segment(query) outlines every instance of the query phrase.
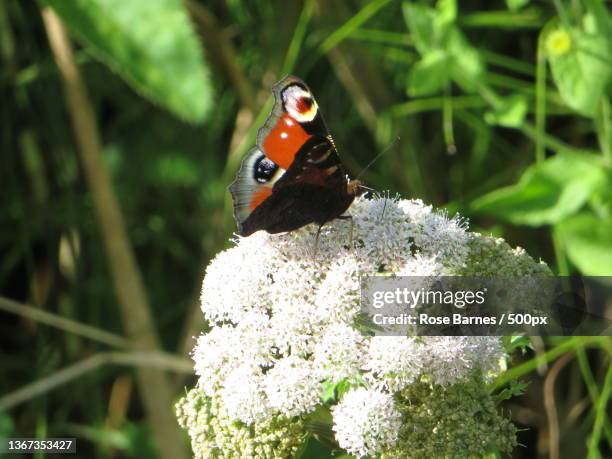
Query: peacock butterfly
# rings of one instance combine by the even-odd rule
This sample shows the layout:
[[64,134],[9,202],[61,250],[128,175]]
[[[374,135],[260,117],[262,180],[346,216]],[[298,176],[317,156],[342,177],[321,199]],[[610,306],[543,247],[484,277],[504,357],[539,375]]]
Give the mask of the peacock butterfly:
[[259,230],[275,233],[292,231],[310,223],[317,223],[319,227],[336,218],[350,218],[342,215],[360,192],[360,181],[348,180],[334,143],[310,89],[301,79],[288,75],[274,85],[273,92],[275,100],[273,108],[265,123],[258,131],[256,146],[249,151],[243,161],[236,178],[229,188],[234,204],[234,214],[240,235],[247,236]]

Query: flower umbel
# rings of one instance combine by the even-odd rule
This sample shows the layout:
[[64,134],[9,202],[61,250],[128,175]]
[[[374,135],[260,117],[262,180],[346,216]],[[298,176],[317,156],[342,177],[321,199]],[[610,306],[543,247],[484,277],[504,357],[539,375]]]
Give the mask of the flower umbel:
[[[434,452],[442,437],[412,434],[433,426],[448,433],[464,421],[463,407],[444,403],[445,397],[453,400],[459,390],[466,404],[472,398],[487,405],[487,415],[471,418],[475,434],[462,440],[462,458],[490,449],[509,451],[515,443],[513,426],[496,412],[493,402],[483,389],[488,379],[501,372],[505,353],[498,337],[371,337],[360,334],[357,327],[360,297],[359,276],[380,273],[427,276],[444,275],[548,274],[546,265],[534,262],[524,251],[511,249],[505,242],[466,231],[466,224],[458,218],[450,218],[415,200],[380,198],[371,199],[357,198],[349,210],[353,218],[352,238],[350,221],[336,220],[323,226],[315,258],[313,252],[316,227],[312,225],[290,233],[275,235],[259,232],[247,238],[238,238],[234,246],[218,255],[208,266],[202,289],[202,310],[212,329],[200,338],[193,354],[199,384],[179,404],[176,412],[182,425],[189,431],[196,457],[290,457],[307,436],[312,415],[327,412],[329,435],[335,434],[336,445],[355,456],[429,457],[426,452]],[[420,456],[409,446],[412,440],[420,442]],[[439,419],[438,405],[443,406],[445,419]],[[411,431],[406,423],[422,423]],[[423,407],[412,413],[411,406]]]
[[359,387],[346,393],[340,402],[332,408],[334,430],[338,444],[348,452],[358,457],[369,455],[373,456],[384,450],[388,450],[396,444],[401,424],[401,414],[396,408],[391,394]]

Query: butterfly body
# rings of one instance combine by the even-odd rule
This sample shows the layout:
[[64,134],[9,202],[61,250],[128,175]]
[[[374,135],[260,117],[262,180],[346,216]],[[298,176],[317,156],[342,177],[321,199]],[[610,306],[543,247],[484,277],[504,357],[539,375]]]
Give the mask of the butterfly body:
[[275,103],[271,113],[263,127],[258,132],[256,147],[249,151],[243,162],[235,180],[230,187],[234,203],[234,213],[240,235],[247,236],[259,230],[275,233],[291,231],[310,223],[323,224],[341,216],[348,208],[359,191],[359,181],[348,181],[334,143],[312,94],[303,81],[289,75],[274,86]]

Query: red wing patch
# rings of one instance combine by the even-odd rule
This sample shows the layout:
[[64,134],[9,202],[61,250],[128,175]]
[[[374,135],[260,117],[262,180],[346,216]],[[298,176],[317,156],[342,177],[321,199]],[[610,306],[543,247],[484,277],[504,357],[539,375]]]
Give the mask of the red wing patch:
[[296,154],[310,136],[297,121],[287,114],[285,114],[278,119],[276,124],[268,133],[263,142],[263,149],[266,156],[280,167],[287,170],[294,160]]
[[249,204],[249,209],[253,210],[257,207],[270,196],[272,195],[272,187],[262,187],[254,193]]

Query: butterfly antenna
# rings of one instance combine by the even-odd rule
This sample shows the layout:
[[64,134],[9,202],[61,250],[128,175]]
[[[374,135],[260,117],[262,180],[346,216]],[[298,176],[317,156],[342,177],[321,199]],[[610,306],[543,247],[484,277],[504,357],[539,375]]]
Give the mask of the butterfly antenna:
[[387,152],[401,139],[398,135],[390,144],[371,160],[362,170],[356,178],[357,179],[358,179],[377,161],[381,156]]
[[365,185],[361,184],[358,184],[359,188],[364,188],[362,189],[368,190],[373,192],[378,193],[378,190],[375,189]]

